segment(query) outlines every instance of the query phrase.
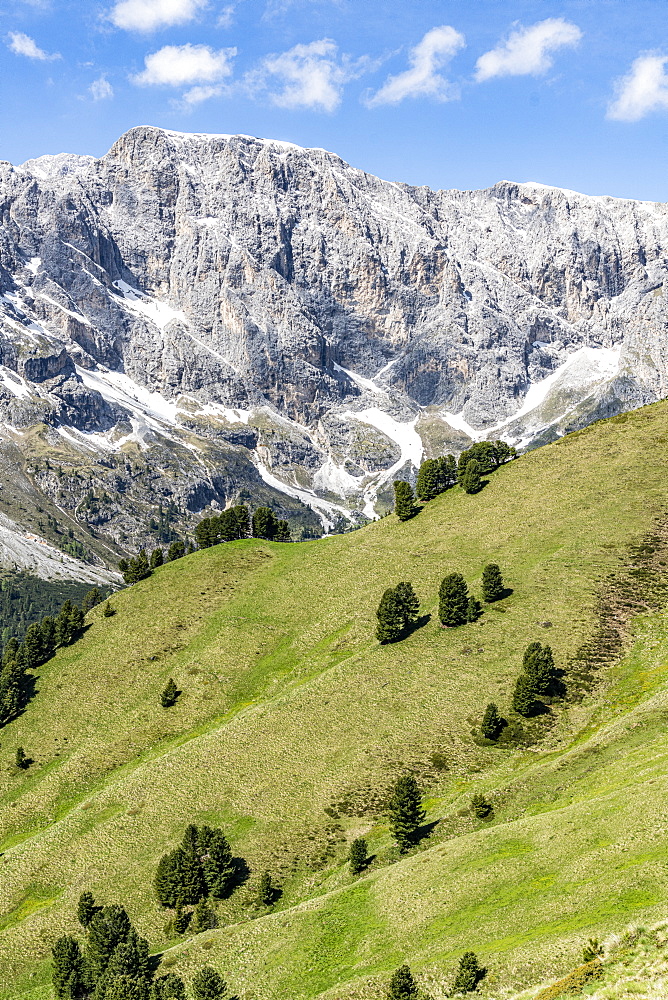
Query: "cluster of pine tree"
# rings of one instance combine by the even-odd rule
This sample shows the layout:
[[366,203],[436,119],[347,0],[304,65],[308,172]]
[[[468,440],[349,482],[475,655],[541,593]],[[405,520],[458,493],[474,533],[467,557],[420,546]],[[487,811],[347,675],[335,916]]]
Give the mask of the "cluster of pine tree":
[[[458,969],[449,996],[475,991],[480,981],[486,974],[486,970],[480,966],[478,958],[474,952],[466,952],[460,960]],[[394,972],[389,982],[386,994],[387,1000],[418,1000],[425,995],[420,989],[408,965],[404,964]]]
[[396,587],[386,589],[382,596],[376,613],[378,621],[376,633],[377,639],[382,643],[395,642],[410,631],[418,620],[419,606],[419,601],[410,582],[401,582]]
[[201,520],[195,529],[195,537],[199,548],[206,548],[223,542],[232,541],[249,537],[251,526],[250,515],[248,507],[244,505],[237,505],[223,511],[219,514]]
[[28,673],[40,666],[53,656],[58,647],[70,645],[79,637],[84,624],[84,613],[80,607],[67,600],[56,617],[47,616],[29,626],[21,643],[11,637],[4,647],[0,672],[0,725],[4,725],[18,715],[30,698],[33,686]]
[[[182,558],[187,552],[185,543],[178,538],[170,544],[166,556],[160,547],[153,550],[149,559],[145,550],[141,549],[137,555],[128,560],[121,559],[118,565],[126,584],[130,585],[150,576],[153,570],[163,565],[165,561],[169,562]],[[193,551],[191,546],[188,551]]]
[[421,464],[418,474],[415,493],[408,482],[401,480],[394,481],[395,511],[400,521],[406,521],[419,512],[414,500],[416,496],[421,502],[428,502],[457,483],[467,494],[477,493],[483,483],[481,477],[516,457],[516,449],[502,441],[486,442],[477,443],[461,453],[458,460],[451,455],[426,460]]
[[180,846],[173,851],[164,855],[159,862],[154,880],[154,886],[157,898],[162,906],[178,910],[187,905],[194,905],[207,897],[225,898],[236,885],[238,868],[225,835],[220,829],[203,826],[188,825]]
[[[90,893],[82,893],[78,908],[78,918],[85,932],[84,946],[72,935],[64,935],[57,940],[52,950],[52,982],[56,1000],[187,1000],[185,985],[180,977],[172,973],[156,978],[147,940],[141,937],[133,926],[124,907],[119,905],[98,906]],[[192,1000],[221,1000],[228,996],[227,986],[218,973],[206,965],[193,978],[191,988]]]
[[254,511],[252,521],[252,531],[253,537],[282,542],[288,542],[292,541],[288,521],[277,519],[273,511],[270,507],[259,507]]

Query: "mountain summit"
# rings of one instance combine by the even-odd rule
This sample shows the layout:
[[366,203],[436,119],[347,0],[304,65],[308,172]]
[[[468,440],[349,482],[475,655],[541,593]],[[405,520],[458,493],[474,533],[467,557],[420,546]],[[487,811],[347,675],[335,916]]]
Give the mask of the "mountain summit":
[[[500,183],[485,191],[438,191],[380,180],[325,151],[244,136],[190,135],[141,126],[126,132],[101,159],[63,154],[0,167],[3,225],[0,235],[0,406],[5,446],[21,450],[35,489],[73,515],[84,495],[37,460],[46,454],[83,469],[92,489],[120,496],[97,524],[113,544],[130,545],[145,540],[148,511],[157,498],[193,517],[209,505],[223,506],[249,487],[305,525],[332,522],[353,512],[375,517],[393,477],[410,477],[422,457],[462,449],[474,438],[501,437],[521,447],[537,445],[601,417],[636,407],[667,395],[666,302],[668,207],[658,204],[585,196],[536,184]],[[122,489],[111,481],[129,461],[132,470]]]

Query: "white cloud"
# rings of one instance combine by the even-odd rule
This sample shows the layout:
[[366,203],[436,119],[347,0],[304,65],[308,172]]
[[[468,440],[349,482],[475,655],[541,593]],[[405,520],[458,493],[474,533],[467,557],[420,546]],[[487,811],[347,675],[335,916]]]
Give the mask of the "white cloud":
[[89,91],[94,101],[98,101],[108,99],[112,99],[114,95],[114,91],[112,86],[103,74],[92,83],[89,88]]
[[286,52],[265,57],[257,70],[247,75],[246,83],[251,91],[269,89],[272,78],[279,81],[280,89],[270,93],[270,100],[277,106],[290,109],[303,108],[317,109],[329,112],[335,111],[341,101],[343,86],[346,82],[357,77],[369,67],[369,62],[364,58],[354,62],[346,55],[339,57],[337,44],[330,39],[322,39],[306,44],[298,44]]
[[653,111],[661,109],[668,110],[668,75],[666,71],[668,57],[657,54],[648,53],[638,57],[633,63],[629,74],[617,80],[615,84],[616,98],[608,107],[607,118],[622,121],[637,121]]
[[61,58],[60,53],[54,53],[50,54],[39,48],[31,37],[23,33],[17,32],[10,32],[9,35],[10,40],[8,44],[11,51],[18,55],[21,55],[35,60],[46,61],[56,60]]
[[229,28],[234,23],[236,8],[234,4],[224,6],[220,13],[217,20],[217,27],[224,29]]
[[183,110],[190,110],[197,105],[214,97],[221,96],[225,90],[222,85],[197,85],[186,91],[178,105]]
[[452,84],[439,72],[465,43],[464,36],[448,25],[434,28],[427,32],[422,39],[409,53],[409,69],[395,76],[390,76],[378,92],[366,101],[368,107],[373,107],[382,104],[396,104],[409,97],[430,96],[443,101],[453,99],[457,94]]
[[181,46],[168,45],[145,57],[145,69],[140,73],[130,78],[133,83],[140,86],[165,85],[177,87],[193,84],[215,84],[232,74],[230,62],[237,52],[235,48],[215,50],[205,45],[193,45],[189,43]]
[[109,15],[110,19],[117,27],[128,30],[142,32],[149,32],[162,28],[186,23],[194,19],[207,4],[207,0],[117,0]]
[[580,40],[583,34],[578,26],[561,18],[549,18],[526,28],[520,26],[510,33],[506,41],[479,57],[477,61],[475,79],[480,82],[499,76],[539,75],[548,71],[554,63],[550,53],[564,46],[574,47]]

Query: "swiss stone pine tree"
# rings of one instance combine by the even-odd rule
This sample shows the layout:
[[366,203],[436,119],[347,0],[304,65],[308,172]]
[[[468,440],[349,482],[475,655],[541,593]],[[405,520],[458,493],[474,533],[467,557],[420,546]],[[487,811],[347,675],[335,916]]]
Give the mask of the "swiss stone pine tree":
[[415,1000],[418,996],[418,987],[408,965],[401,965],[393,974],[390,980],[387,992],[387,1000]]
[[277,530],[275,540],[281,542],[288,542],[292,541],[292,538],[288,521],[286,520],[277,520]]
[[112,954],[106,969],[105,977],[126,976],[146,981],[151,978],[148,941],[138,935],[137,931],[132,927],[128,935],[127,940],[117,945]]
[[96,995],[102,995],[105,1000],[150,1000],[150,994],[149,983],[126,974],[105,978],[105,983],[101,984],[102,988],[96,991]]
[[499,714],[498,709],[495,703],[489,703],[484,714],[481,726],[481,733],[486,739],[497,740],[502,728],[502,720]]
[[541,695],[549,694],[553,687],[556,679],[556,672],[551,647],[547,645],[543,647],[540,643],[532,643],[527,648],[524,655],[523,666],[531,681],[536,694]]
[[92,919],[98,910],[93,895],[89,892],[85,891],[81,895],[78,902],[77,911],[77,919],[83,928],[87,929]]
[[83,986],[83,959],[79,944],[75,938],[66,935],[59,938],[55,943],[52,950],[52,980],[55,996],[61,1000],[74,1000],[82,994]]
[[257,901],[261,906],[269,906],[273,901],[275,892],[270,873],[267,871],[263,871],[258,882]]
[[536,707],[536,691],[531,678],[528,673],[523,672],[518,677],[514,689],[512,703],[513,710],[525,717],[529,717],[535,713]]
[[178,690],[173,678],[170,677],[165,688],[161,693],[160,700],[162,707],[167,708],[174,705],[178,696]]
[[158,547],[152,551],[150,559],[150,567],[152,570],[157,568],[163,565],[164,560],[164,556],[162,548]]
[[424,502],[428,502],[437,496],[442,491],[440,487],[440,472],[438,459],[426,459],[421,465],[418,474],[416,485],[416,495],[418,499]]
[[474,596],[469,596],[467,603],[466,622],[471,623],[477,621],[478,617],[480,616],[481,608],[480,604]]
[[180,847],[171,852],[163,855],[157,867],[154,879],[154,887],[156,896],[161,905],[167,908],[176,908],[182,893],[181,886],[182,878],[181,871],[183,863],[183,853]]
[[403,618],[403,625],[404,629],[408,629],[417,623],[419,614],[419,600],[410,582],[400,582],[395,589],[395,594],[399,604]]
[[174,925],[174,929],[177,934],[183,934],[187,929],[191,918],[191,914],[183,909],[183,904],[180,898],[178,900],[175,908]]
[[170,544],[167,554],[167,562],[174,561],[181,558],[186,554],[185,544],[182,540],[178,539]]
[[480,465],[475,459],[471,459],[467,464],[463,475],[461,479],[461,486],[465,493],[469,494],[473,494],[479,491],[481,487],[481,482]]
[[273,540],[276,536],[278,529],[278,522],[273,511],[270,507],[263,506],[256,509],[253,514],[252,523],[252,534],[254,538]]
[[103,611],[103,616],[108,618],[114,616],[116,612],[115,608],[111,605],[109,601],[107,601],[104,606]]
[[437,458],[439,479],[439,492],[443,492],[453,486],[457,481],[457,463],[453,455],[448,455]]
[[201,899],[194,908],[192,919],[192,926],[193,932],[197,934],[215,927],[216,923],[215,917],[215,913],[205,899]]
[[389,805],[389,811],[390,829],[400,849],[404,851],[410,848],[415,842],[418,830],[424,822],[425,814],[421,804],[421,794],[415,778],[411,775],[403,775],[398,780],[393,790]]
[[236,871],[229,843],[221,830],[202,827],[198,833],[199,852],[202,859],[202,871],[208,893],[215,898],[224,898],[230,891],[233,886]]
[[482,793],[475,793],[471,800],[471,809],[476,818],[481,819],[487,819],[493,812],[493,806],[485,797]]
[[459,967],[453,984],[452,991],[453,994],[475,991],[480,980],[484,975],[484,970],[480,967],[478,959],[475,953],[466,951],[460,960]]
[[453,573],[446,576],[441,583],[439,591],[439,618],[443,626],[454,627],[467,623],[469,594],[467,585],[462,574]]
[[227,985],[220,975],[211,966],[205,966],[199,970],[193,978],[191,985],[193,1000],[220,1000],[227,995]]
[[15,754],[15,764],[17,768],[22,770],[27,769],[29,765],[27,756],[23,747],[18,747]]
[[249,537],[250,532],[250,515],[248,507],[244,505],[237,505],[231,509],[234,513],[237,527],[237,538],[241,539]]
[[100,603],[102,599],[102,594],[99,589],[96,587],[86,593],[82,602],[82,610],[85,614]]
[[394,483],[395,505],[395,513],[400,521],[405,521],[413,517],[417,512],[413,491],[409,483],[397,479]]
[[105,972],[113,953],[118,945],[127,941],[132,927],[124,907],[117,905],[112,905],[104,907],[94,915],[89,924],[85,952],[85,964],[87,972],[93,983],[97,983]]
[[350,870],[353,875],[359,874],[365,868],[368,863],[368,848],[366,838],[359,837],[352,841],[349,854],[349,860]]
[[404,614],[400,599],[397,595],[396,588],[387,588],[382,596],[376,613],[378,621],[376,632],[376,636],[379,642],[384,643],[394,642],[401,637],[404,627]]
[[187,826],[180,846],[183,853],[181,872],[181,896],[184,904],[196,904],[203,896],[207,895],[207,887],[205,883],[200,856],[198,828],[192,824]]
[[173,973],[168,974],[157,978],[153,983],[152,992],[152,1000],[187,1000],[185,985],[182,979],[177,975]]
[[500,569],[497,564],[489,564],[483,569],[481,590],[483,599],[487,604],[498,600],[504,595],[504,583]]

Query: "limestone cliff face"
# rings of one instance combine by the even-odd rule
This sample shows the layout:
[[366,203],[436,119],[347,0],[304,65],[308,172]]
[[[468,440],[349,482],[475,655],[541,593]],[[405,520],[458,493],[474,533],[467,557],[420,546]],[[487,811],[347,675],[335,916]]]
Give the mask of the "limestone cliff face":
[[489,433],[529,446],[596,418],[668,395],[668,209],[663,205],[584,196],[538,185],[501,182],[485,192],[435,191],[380,180],[348,165],[332,153],[241,136],[185,135],[142,126],[123,135],[102,159],[63,155],[0,167],[0,354],[2,420],[22,429],[41,421],[56,431],[73,427],[71,447],[103,447],[100,434],[113,451],[133,443],[145,454],[154,441],[217,441],[273,488],[287,485],[295,501],[319,494],[321,511],[360,507],[372,514],[374,488],[427,453]]

